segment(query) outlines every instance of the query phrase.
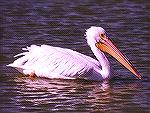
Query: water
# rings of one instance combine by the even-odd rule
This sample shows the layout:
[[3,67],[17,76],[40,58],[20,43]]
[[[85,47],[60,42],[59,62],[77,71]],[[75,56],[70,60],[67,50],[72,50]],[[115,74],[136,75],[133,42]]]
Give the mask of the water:
[[[1,68],[0,75],[0,113],[6,112],[10,113],[13,112],[24,113],[29,112],[36,113],[51,112],[80,113],[92,112],[123,113],[148,113],[150,110],[150,85],[149,81],[150,63],[150,55],[149,27],[150,11],[148,7],[149,3],[142,1],[117,1],[108,2],[95,0],[75,1],[63,1],[45,0],[41,1],[37,0],[30,1],[8,0],[1,0],[0,2],[1,32],[0,49],[1,47],[0,62],[1,60],[0,67]],[[23,51],[20,48],[34,44],[40,45],[45,44],[73,49],[84,54],[94,57],[84,38],[85,29],[89,28],[91,26],[100,26],[106,29],[109,36],[117,46],[132,63],[142,76],[142,80],[136,80],[132,74],[109,56],[108,56],[115,73],[119,76],[109,81],[99,82],[79,80],[60,80],[41,78],[31,79],[19,74],[16,70],[5,66],[14,60],[13,56]]]

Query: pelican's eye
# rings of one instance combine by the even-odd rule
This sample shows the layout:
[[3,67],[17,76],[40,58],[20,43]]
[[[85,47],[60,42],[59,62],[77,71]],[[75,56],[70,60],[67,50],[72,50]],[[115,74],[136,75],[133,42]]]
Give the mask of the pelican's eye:
[[105,39],[105,33],[100,33],[99,35],[101,39]]

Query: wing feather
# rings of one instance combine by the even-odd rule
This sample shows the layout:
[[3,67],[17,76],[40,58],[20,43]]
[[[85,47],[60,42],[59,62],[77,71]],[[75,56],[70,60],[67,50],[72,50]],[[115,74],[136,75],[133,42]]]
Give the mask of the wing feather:
[[[19,57],[21,58],[19,58],[13,62],[14,63],[7,66],[9,66],[16,67],[20,69],[20,67],[23,71],[24,72],[27,70],[33,70],[37,76],[50,77],[48,78],[66,77],[74,77],[79,76],[83,74],[87,73],[95,68],[100,69],[100,65],[98,61],[90,57],[84,55],[75,51],[69,49],[65,49],[57,47],[54,47],[46,45],[37,46],[35,45],[31,45],[30,47],[24,48],[22,49],[28,52],[24,52],[17,55],[14,57]],[[23,73],[26,74],[28,73]],[[19,56],[23,56],[21,57]]]

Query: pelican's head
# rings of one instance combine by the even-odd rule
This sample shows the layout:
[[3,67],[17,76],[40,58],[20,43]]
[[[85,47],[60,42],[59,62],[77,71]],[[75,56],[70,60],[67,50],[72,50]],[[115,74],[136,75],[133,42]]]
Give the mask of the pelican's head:
[[100,35],[105,35],[106,36],[105,30],[101,27],[97,27],[94,26],[90,27],[90,28],[86,30],[86,35],[87,43],[91,46],[93,43],[95,45],[98,41],[99,43],[100,38],[101,39]]
[[94,26],[90,27],[90,28],[86,30],[86,36],[87,42],[90,46],[94,46],[103,52],[105,52],[109,54],[115,58],[117,60],[124,66],[134,74],[137,78],[141,79],[141,77],[137,72],[135,69],[127,59],[123,55],[113,44],[106,35],[106,34],[105,30],[101,27],[97,27]]

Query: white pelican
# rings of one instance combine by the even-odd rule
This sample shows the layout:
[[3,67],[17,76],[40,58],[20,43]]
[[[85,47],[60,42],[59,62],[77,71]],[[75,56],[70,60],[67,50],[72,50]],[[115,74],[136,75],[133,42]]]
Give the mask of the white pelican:
[[101,27],[97,27],[93,26],[86,30],[86,36],[87,42],[95,56],[96,56],[97,60],[94,59],[90,57],[77,52],[72,50],[58,47],[54,47],[46,45],[44,45],[39,46],[33,45],[29,46],[31,47],[24,48],[22,49],[27,51],[22,53],[21,53],[13,57],[23,56],[15,60],[12,64],[6,65],[12,67],[13,67],[19,71],[20,72],[26,75],[42,77],[52,78],[73,79],[78,78],[90,80],[94,80],[98,81],[111,78],[110,70],[110,66],[109,62],[103,52],[109,53],[111,55],[116,59],[129,70],[139,79],[141,79],[141,77],[129,62],[123,55],[112,43],[106,35],[106,34],[105,30]]

